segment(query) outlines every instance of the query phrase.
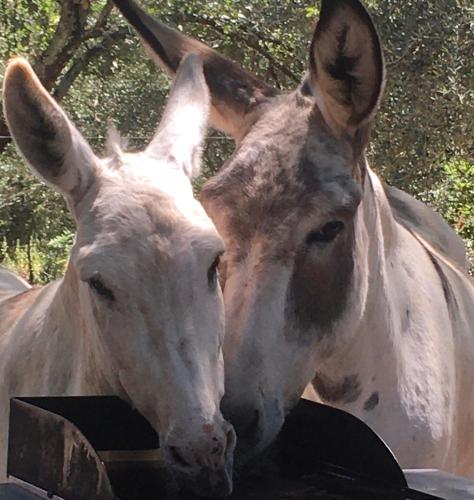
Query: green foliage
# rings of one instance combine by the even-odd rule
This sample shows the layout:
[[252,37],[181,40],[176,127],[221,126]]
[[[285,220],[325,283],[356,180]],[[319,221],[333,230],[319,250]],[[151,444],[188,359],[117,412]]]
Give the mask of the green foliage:
[[446,175],[436,193],[439,207],[447,219],[465,238],[474,240],[474,205],[471,204],[474,191],[474,163],[456,159],[445,165],[444,170]]
[[49,282],[64,274],[67,265],[69,253],[73,242],[74,233],[65,232],[48,241],[45,242],[34,235],[24,244],[18,239],[13,245],[7,242],[6,238],[3,239],[0,246],[0,251],[2,258],[1,264],[6,267],[20,274],[21,276],[32,284],[44,284]]
[[436,208],[457,231],[465,239],[471,263],[471,267],[474,271],[474,205],[473,201],[474,191],[474,164],[464,160],[455,158],[444,166],[443,171],[444,174],[440,182],[431,190],[422,194],[422,198]]
[[391,183],[416,195],[428,189],[435,183],[439,182],[444,174],[442,166],[457,157],[472,162],[474,155],[474,61],[473,57],[474,3],[455,0],[409,0],[402,2],[395,0],[379,0],[373,11],[374,18],[383,42],[387,66],[387,86],[381,108],[377,116],[371,153],[371,161]]
[[39,273],[42,267],[41,259],[34,251],[32,255],[29,247],[21,244],[19,240],[16,241],[14,245],[8,244],[4,238],[1,244],[1,249],[3,256],[2,265],[7,268],[21,275],[24,279],[29,280],[37,273]]
[[1,54],[10,57],[14,55],[24,54],[31,57],[45,49],[47,47],[59,18],[58,6],[56,1],[52,0],[30,0],[26,1],[0,0],[0,16],[2,28],[0,35],[0,48]]
[[43,266],[40,272],[35,278],[38,283],[46,283],[64,274],[68,261],[70,252],[74,239],[74,234],[66,230],[62,233],[48,241],[45,245],[41,245],[37,240],[33,239],[35,241],[38,254],[43,258]]
[[0,238],[5,239],[14,246],[17,240],[23,245],[29,241],[34,233],[41,239],[50,239],[66,230],[72,231],[73,227],[72,221],[65,209],[65,203],[61,196],[57,194],[34,176],[24,162],[14,150],[13,144],[8,149],[3,155],[0,162]]

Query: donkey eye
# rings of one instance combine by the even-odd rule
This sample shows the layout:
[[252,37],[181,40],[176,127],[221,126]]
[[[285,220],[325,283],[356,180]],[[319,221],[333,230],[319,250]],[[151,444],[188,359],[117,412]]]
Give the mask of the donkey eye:
[[306,239],[306,244],[309,245],[320,243],[326,243],[330,242],[335,239],[338,234],[343,230],[345,226],[343,222],[339,221],[331,221],[323,226],[320,230],[314,231],[309,234]]
[[216,256],[216,257],[212,264],[209,268],[207,274],[209,286],[215,286],[217,282],[217,271],[220,261],[220,254]]
[[88,283],[91,289],[100,296],[107,299],[111,301],[115,301],[115,297],[112,291],[107,288],[99,278],[95,277],[88,279]]

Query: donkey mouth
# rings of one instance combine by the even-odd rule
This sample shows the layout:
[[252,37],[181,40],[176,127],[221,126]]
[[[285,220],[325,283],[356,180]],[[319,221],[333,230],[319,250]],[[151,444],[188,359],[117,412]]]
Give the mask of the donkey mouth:
[[247,464],[266,451],[271,445],[276,438],[284,422],[284,414],[275,400],[272,405],[264,405],[262,409],[247,412],[247,420],[234,420],[234,425],[237,431],[237,444],[235,452],[235,457],[236,467],[245,469]]
[[215,470],[205,467],[202,468],[197,475],[188,475],[180,471],[175,473],[176,478],[181,488],[184,492],[188,492],[201,498],[222,498],[231,495],[233,488],[232,474],[233,464],[228,462],[225,467],[219,470]]

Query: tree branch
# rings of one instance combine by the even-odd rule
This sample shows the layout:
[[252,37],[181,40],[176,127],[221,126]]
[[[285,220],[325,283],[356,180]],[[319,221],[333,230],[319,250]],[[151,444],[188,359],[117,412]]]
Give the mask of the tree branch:
[[252,37],[259,38],[262,42],[265,39],[261,36],[256,37],[254,33],[250,33],[247,29],[246,34],[252,35],[249,37],[242,36],[241,33],[233,31],[230,35],[218,25],[214,19],[208,18],[198,18],[193,14],[184,14],[185,20],[204,24],[212,28],[213,30],[226,37],[230,37],[234,40],[239,40],[267,59],[272,67],[298,84],[302,78],[296,75],[286,67],[275,59],[257,40],[252,40]]
[[100,13],[94,26],[89,30],[84,33],[83,40],[84,41],[102,36],[106,27],[108,20],[110,14],[113,9],[114,5],[112,0],[108,0],[104,7]]
[[129,29],[123,28],[112,33],[106,34],[102,40],[91,48],[89,48],[79,57],[75,61],[69,69],[64,75],[56,87],[53,95],[58,102],[65,96],[76,79],[90,63],[93,59],[106,52],[119,40],[125,39]]
[[37,59],[33,65],[35,71],[44,86],[47,90],[51,90],[57,78],[63,69],[73,56],[81,44],[85,30],[87,18],[90,12],[90,1],[64,0],[61,6],[60,19],[55,32],[48,47]]
[[[61,0],[60,18],[54,34],[46,50],[36,58],[32,66],[46,90],[51,91],[61,73],[77,52],[84,40],[104,35],[103,31],[105,27],[112,8],[112,1],[108,0],[98,17],[92,30],[86,31],[87,18],[90,14],[90,0]],[[0,153],[2,153],[11,140],[3,114],[0,117]],[[76,76],[70,73],[71,84],[63,83],[61,89],[57,91],[57,100],[61,99],[65,94],[64,90],[69,89]],[[97,55],[98,51],[94,50],[84,67]]]

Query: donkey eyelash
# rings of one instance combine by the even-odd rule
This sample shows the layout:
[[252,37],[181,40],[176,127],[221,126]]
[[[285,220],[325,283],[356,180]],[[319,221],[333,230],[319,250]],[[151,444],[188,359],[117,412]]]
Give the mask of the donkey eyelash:
[[208,270],[207,275],[209,286],[210,286],[214,287],[217,283],[218,268],[220,261],[221,255],[223,254],[218,254],[211,265]]
[[334,240],[342,231],[345,227],[345,224],[341,221],[331,221],[326,224],[320,229],[309,233],[306,239],[306,245],[321,244],[328,243]]
[[115,301],[115,297],[112,291],[106,287],[100,279],[100,278],[95,276],[95,277],[90,278],[87,282],[92,290],[98,295],[106,299],[111,301]]

